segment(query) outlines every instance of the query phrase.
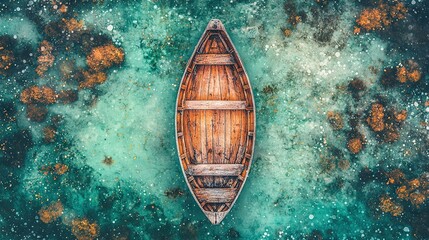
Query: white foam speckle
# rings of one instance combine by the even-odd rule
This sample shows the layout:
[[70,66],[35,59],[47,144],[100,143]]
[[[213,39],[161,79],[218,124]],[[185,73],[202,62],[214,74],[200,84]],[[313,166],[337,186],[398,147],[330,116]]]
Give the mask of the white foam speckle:
[[314,219],[314,215],[312,214],[310,214],[309,217],[310,220]]
[[108,25],[107,28],[108,31],[112,31],[113,29],[113,25]]

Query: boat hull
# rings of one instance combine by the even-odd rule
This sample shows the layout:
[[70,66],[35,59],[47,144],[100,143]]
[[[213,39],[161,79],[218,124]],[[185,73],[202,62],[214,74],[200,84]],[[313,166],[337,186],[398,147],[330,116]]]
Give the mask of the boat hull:
[[253,154],[255,139],[255,114],[253,94],[247,74],[237,53],[221,21],[213,18],[209,23],[189,60],[182,78],[178,94],[176,108],[176,133],[177,147],[181,166],[188,186],[198,205],[213,224],[219,224],[228,213],[239,196],[249,172]]

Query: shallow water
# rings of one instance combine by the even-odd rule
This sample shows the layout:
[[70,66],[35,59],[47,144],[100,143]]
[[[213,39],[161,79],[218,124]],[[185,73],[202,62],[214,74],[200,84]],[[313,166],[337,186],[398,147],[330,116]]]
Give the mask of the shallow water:
[[[404,19],[393,19],[385,28],[352,33],[362,10],[382,7],[370,1],[231,1],[208,1],[93,1],[37,1],[0,3],[0,46],[14,54],[12,65],[0,72],[1,114],[0,236],[5,239],[270,239],[424,239],[429,237],[429,164],[429,84],[427,63],[429,54],[428,4],[423,1],[402,1],[408,10]],[[219,226],[212,226],[202,213],[187,188],[177,157],[174,133],[174,110],[178,87],[186,62],[210,18],[218,18],[222,20],[240,55],[248,73],[255,96],[257,124],[257,135],[252,168],[245,186],[233,209]],[[47,116],[38,122],[27,118],[28,105],[22,102],[22,91],[33,85],[50,87],[57,91],[69,89],[78,91],[77,101],[71,103],[37,104],[42,106],[47,105]],[[82,72],[88,69],[86,58],[94,47],[107,44],[123,49],[124,61],[103,70],[107,75],[107,81],[89,88],[81,88]],[[41,76],[36,74],[41,40],[48,40],[53,46],[54,63]],[[376,132],[368,120],[373,102],[383,104],[385,130]],[[421,74],[418,81],[398,82],[399,74],[387,75],[384,70],[392,67],[398,72],[401,67],[414,68]],[[59,28],[72,18],[84,21],[72,31],[63,30],[53,33],[46,30],[49,24],[60,21]],[[363,147],[356,153],[351,152],[351,139],[359,139]],[[330,112],[338,113],[342,122],[328,120]],[[400,110],[406,110],[406,120],[394,120]],[[54,128],[55,137],[48,140],[46,127]],[[366,86],[360,90],[350,84],[353,79]],[[58,200],[62,206],[56,215],[51,208]],[[87,42],[82,41],[84,33],[91,37]],[[406,197],[398,189],[405,186]],[[291,30],[290,36],[284,33],[285,28]],[[399,3],[388,0],[388,6]]]

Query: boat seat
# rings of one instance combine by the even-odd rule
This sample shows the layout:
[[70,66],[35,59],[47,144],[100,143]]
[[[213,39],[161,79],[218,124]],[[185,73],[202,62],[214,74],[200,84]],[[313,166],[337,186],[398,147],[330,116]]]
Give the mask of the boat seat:
[[244,168],[244,165],[240,164],[190,164],[186,167],[188,167],[187,174],[194,176],[237,176],[241,174]]
[[246,101],[227,101],[210,100],[206,101],[202,100],[189,100],[184,102],[183,110],[184,109],[195,110],[199,109],[204,110],[211,110],[209,109],[218,110],[245,110],[246,108]]
[[195,188],[194,192],[199,201],[203,202],[212,203],[221,203],[232,202],[236,196],[237,194],[237,189],[235,188]]
[[194,63],[197,65],[231,65],[235,64],[235,62],[233,56],[230,54],[197,54],[194,59]]

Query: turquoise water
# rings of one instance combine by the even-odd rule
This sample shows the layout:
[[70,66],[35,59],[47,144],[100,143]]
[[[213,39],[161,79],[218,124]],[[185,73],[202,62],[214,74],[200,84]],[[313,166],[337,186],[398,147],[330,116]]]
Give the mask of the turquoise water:
[[[408,11],[405,19],[397,19],[384,29],[368,30],[354,35],[353,30],[362,10],[379,6],[369,1],[230,1],[74,1],[54,2],[48,1],[0,2],[0,54],[4,56],[0,73],[1,146],[0,177],[0,239],[298,239],[429,239],[429,182],[429,90],[427,73],[429,46],[427,22],[429,6],[425,1],[403,1]],[[174,113],[176,94],[185,65],[210,18],[218,18],[222,20],[246,67],[255,95],[257,122],[257,135],[252,168],[245,186],[233,209],[220,225],[212,226],[199,209],[186,186],[177,157],[174,133]],[[94,48],[108,44],[124,52],[123,62],[102,70],[107,76],[107,80],[90,88],[81,88],[83,72],[88,70],[86,58]],[[35,103],[41,108],[47,105],[46,117],[38,121],[26,117],[30,104],[20,101],[23,90],[34,85],[51,87],[57,92],[64,90],[76,91],[78,100],[71,103]],[[376,132],[367,120],[373,103],[381,103],[384,107],[386,130],[390,126],[400,137],[388,143],[385,139],[393,133],[387,130]],[[402,83],[396,80],[398,75],[389,75],[383,70],[393,67],[398,73],[402,63],[407,69],[412,68],[409,59],[418,64],[419,81]],[[55,60],[41,76],[36,73],[42,40],[50,41]],[[349,148],[348,141],[358,138],[364,147],[355,155]],[[383,196],[389,196],[400,213],[394,214],[382,203]],[[84,23],[72,31],[62,27],[73,18]],[[394,113],[406,109],[407,119],[393,123]],[[365,88],[353,87],[352,79],[360,79]],[[398,190],[402,185],[408,189],[407,197],[400,196]],[[342,120],[329,120],[330,112],[338,113]],[[394,177],[393,169],[400,169],[405,177]],[[51,139],[46,129],[54,129],[55,137]],[[57,27],[58,31],[46,31],[47,25]],[[300,17],[296,24],[290,18],[295,15]],[[385,79],[392,80],[393,84],[382,84]],[[62,5],[67,6],[67,12],[61,13]],[[285,28],[292,30],[290,35],[284,33]],[[418,195],[423,201],[416,203]]]

